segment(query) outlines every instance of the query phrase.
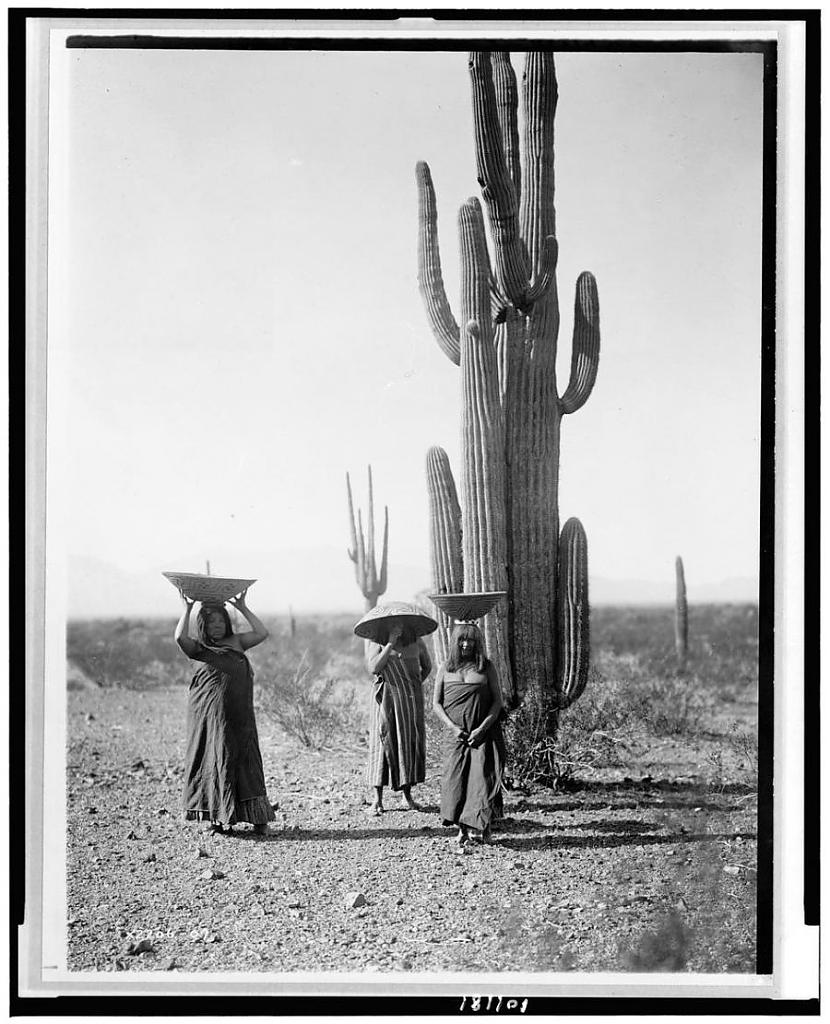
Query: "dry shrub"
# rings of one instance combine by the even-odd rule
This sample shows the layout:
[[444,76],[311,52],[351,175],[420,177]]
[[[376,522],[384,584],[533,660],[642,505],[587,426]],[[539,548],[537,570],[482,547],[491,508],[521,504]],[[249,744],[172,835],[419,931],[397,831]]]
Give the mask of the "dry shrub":
[[619,683],[604,679],[592,668],[587,688],[580,700],[571,707],[559,712],[555,736],[549,734],[547,716],[537,702],[530,698],[510,715],[504,731],[508,753],[508,773],[514,786],[542,785],[560,789],[573,785],[578,777],[593,773],[596,769],[623,763],[630,717],[630,705],[622,697]]
[[727,736],[728,743],[733,752],[743,760],[745,766],[744,770],[748,771],[752,776],[757,776],[759,766],[758,753],[758,740],[757,733],[742,728],[738,723],[733,721],[730,726]]
[[632,709],[653,734],[659,736],[696,736],[702,731],[704,717],[712,707],[712,700],[701,688],[699,679],[695,676],[666,676],[648,679],[642,683],[632,703]]
[[259,678],[258,703],[261,711],[307,748],[317,750],[355,741],[361,729],[354,688],[345,688],[330,676],[314,676],[306,651],[297,664],[270,665],[270,671]]
[[85,678],[101,688],[115,687],[134,690],[140,690],[179,685],[187,681],[191,672],[173,637],[173,625],[159,620],[117,620],[70,621],[67,628],[67,660],[69,666],[74,666],[69,675],[70,686],[78,678]]

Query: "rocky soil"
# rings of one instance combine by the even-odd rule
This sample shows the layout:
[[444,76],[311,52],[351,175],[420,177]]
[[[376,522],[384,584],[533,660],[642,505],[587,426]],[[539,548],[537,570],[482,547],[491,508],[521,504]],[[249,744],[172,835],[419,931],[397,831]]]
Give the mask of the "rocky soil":
[[505,816],[490,846],[459,849],[438,818],[439,768],[431,762],[426,783],[415,791],[425,810],[403,811],[399,796],[389,792],[382,818],[367,816],[368,794],[362,776],[366,748],[358,745],[314,753],[260,720],[261,742],[270,797],[279,807],[272,837],[257,838],[243,825],[232,838],[202,833],[197,825],[179,820],[186,694],[182,688],[142,691],[84,689],[68,692],[68,965],[71,970],[140,971],[589,971],[664,970],[752,972],[754,968],[756,813],[753,779],[724,760],[716,739],[650,740],[626,770],[605,770],[571,792],[508,792]]

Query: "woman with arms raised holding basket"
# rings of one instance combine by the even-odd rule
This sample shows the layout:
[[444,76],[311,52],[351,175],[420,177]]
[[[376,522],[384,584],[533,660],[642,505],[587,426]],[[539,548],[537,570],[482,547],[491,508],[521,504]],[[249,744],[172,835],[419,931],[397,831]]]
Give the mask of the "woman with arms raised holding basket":
[[230,832],[237,822],[251,822],[257,834],[268,834],[268,823],[276,817],[267,797],[253,704],[253,673],[245,651],[263,642],[269,636],[266,628],[246,604],[244,591],[229,602],[242,614],[252,629],[234,634],[228,612],[221,601],[203,601],[197,616],[197,640],[188,635],[194,600],[180,588],[185,607],[175,631],[176,643],[188,657],[202,663],[191,682],[188,695],[187,731],[188,735],[184,780],[183,809],[185,819],[209,822],[213,831]]

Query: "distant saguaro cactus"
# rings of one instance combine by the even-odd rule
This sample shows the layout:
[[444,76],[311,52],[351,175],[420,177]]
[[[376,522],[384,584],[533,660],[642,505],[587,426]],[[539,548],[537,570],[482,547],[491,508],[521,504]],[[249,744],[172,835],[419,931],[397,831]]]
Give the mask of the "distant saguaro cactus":
[[[599,356],[599,305],[595,278],[585,271],[576,280],[570,381],[560,395],[556,380],[556,356],[560,321],[556,274],[558,247],[555,235],[554,184],[554,121],[558,92],[552,52],[528,52],[521,86],[523,133],[519,135],[519,90],[508,52],[475,52],[469,56],[477,172],[494,246],[494,261],[490,261],[481,206],[477,198],[467,199],[459,213],[461,299],[459,320],[454,317],[444,289],[438,243],[437,208],[430,168],[422,161],[415,168],[419,202],[418,280],[427,316],[440,348],[461,370],[462,416],[462,501],[463,581],[465,590],[508,590],[507,602],[485,618],[487,644],[512,703],[529,695],[545,714],[549,732],[556,730],[556,710],[574,701],[586,686],[589,658],[586,537],[578,520],[570,520],[559,537],[558,486],[561,421],[584,406],[595,383]],[[441,499],[428,472],[431,508]]]
[[347,552],[349,557],[354,564],[357,583],[365,599],[365,611],[375,607],[380,596],[385,592],[387,584],[388,528],[388,507],[384,507],[384,524],[381,563],[378,571],[375,552],[375,541],[372,472],[369,465],[368,470],[368,497],[367,530],[364,538],[362,517],[359,508],[356,523],[349,474],[346,474],[349,514],[351,545]]
[[684,565],[681,557],[677,556],[675,561],[676,583],[675,628],[675,644],[678,667],[684,669],[688,655],[688,612]]

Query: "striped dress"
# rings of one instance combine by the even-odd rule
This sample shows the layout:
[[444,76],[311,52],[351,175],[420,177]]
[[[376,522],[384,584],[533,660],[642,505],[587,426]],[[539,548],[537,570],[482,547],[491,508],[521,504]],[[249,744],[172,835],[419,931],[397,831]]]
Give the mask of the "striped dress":
[[[431,671],[431,662],[422,641],[410,646],[397,658],[394,651],[380,673],[375,676],[371,703],[369,733],[369,748],[366,780],[372,786],[377,787],[389,785],[395,790],[422,782],[425,778],[425,731],[422,681]],[[382,648],[377,644],[367,644],[367,657],[376,656]]]

